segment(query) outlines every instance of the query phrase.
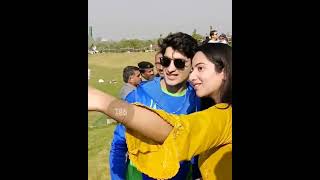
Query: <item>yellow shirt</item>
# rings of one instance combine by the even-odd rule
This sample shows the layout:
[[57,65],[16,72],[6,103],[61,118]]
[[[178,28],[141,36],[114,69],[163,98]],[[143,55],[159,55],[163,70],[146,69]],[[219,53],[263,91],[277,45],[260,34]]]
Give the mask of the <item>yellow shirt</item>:
[[[218,179],[226,180],[231,179],[232,171],[231,167],[232,159],[232,108],[230,105],[227,109],[227,104],[218,104],[205,110],[187,115],[175,115],[169,114],[161,110],[152,110],[173,126],[173,130],[169,134],[164,143],[160,145],[150,140],[143,137],[137,133],[133,132],[126,132],[126,136],[129,158],[138,170],[153,178],[160,179],[168,179],[176,175],[179,169],[179,162],[183,160],[190,160],[194,156],[200,154],[198,163],[203,179],[208,179],[213,180]],[[149,109],[151,108],[141,106],[145,108]]]

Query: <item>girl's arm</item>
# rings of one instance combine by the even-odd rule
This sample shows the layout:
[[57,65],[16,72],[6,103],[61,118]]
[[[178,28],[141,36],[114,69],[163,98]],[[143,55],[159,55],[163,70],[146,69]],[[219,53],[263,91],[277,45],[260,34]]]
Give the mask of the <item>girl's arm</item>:
[[173,127],[164,120],[157,114],[147,109],[133,105],[129,104],[110,95],[98,90],[88,86],[88,111],[97,111],[105,114],[109,116],[113,119],[125,125],[127,128],[140,133],[142,135],[153,140],[154,141],[162,144],[165,140],[173,128]]

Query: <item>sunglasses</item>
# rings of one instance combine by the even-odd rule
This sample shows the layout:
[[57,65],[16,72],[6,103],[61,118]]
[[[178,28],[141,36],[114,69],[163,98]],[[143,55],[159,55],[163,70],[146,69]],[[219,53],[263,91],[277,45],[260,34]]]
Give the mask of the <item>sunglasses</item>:
[[164,67],[169,67],[171,63],[172,60],[174,61],[174,63],[175,67],[179,69],[183,69],[185,66],[186,60],[182,59],[175,59],[171,59],[165,56],[163,57],[161,57],[160,60],[160,64]]

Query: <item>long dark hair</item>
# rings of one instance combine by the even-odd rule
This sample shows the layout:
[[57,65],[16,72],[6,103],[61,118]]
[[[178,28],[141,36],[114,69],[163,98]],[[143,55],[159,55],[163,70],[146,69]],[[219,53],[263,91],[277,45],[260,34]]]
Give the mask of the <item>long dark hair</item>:
[[[199,46],[197,51],[200,51],[205,54],[205,55],[215,66],[215,71],[220,73],[220,72],[224,71],[225,79],[222,84],[219,90],[220,91],[220,95],[221,103],[225,103],[231,105],[232,105],[232,47],[226,44],[220,43],[208,43],[200,46]],[[217,103],[214,102],[214,101],[207,98],[202,98],[203,105],[202,109],[203,107],[205,109]]]

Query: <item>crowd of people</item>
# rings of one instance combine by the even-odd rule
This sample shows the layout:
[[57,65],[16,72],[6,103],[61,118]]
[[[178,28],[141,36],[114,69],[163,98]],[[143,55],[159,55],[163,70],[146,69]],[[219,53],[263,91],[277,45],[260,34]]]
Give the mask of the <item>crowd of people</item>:
[[[212,30],[209,37],[199,45],[193,37],[181,32],[170,34],[159,43],[160,51],[155,54],[154,65],[147,61],[141,61],[135,66],[128,66],[123,69],[123,77],[124,85],[120,92],[121,100],[88,86],[88,110],[101,112],[111,117],[120,123],[116,126],[111,146],[109,161],[111,179],[143,180],[148,179],[171,179],[175,180],[186,179],[220,179],[227,180],[232,178],[231,168],[232,154],[232,49],[228,44],[228,38],[223,33],[219,36],[217,30]],[[122,111],[115,111],[115,109],[122,109]],[[156,70],[154,74],[154,66]]]
[[226,34],[223,33],[219,35],[217,30],[214,30],[210,31],[210,37],[208,36],[207,35],[205,39],[202,43],[202,44],[209,43],[220,43],[229,44],[229,40]]

